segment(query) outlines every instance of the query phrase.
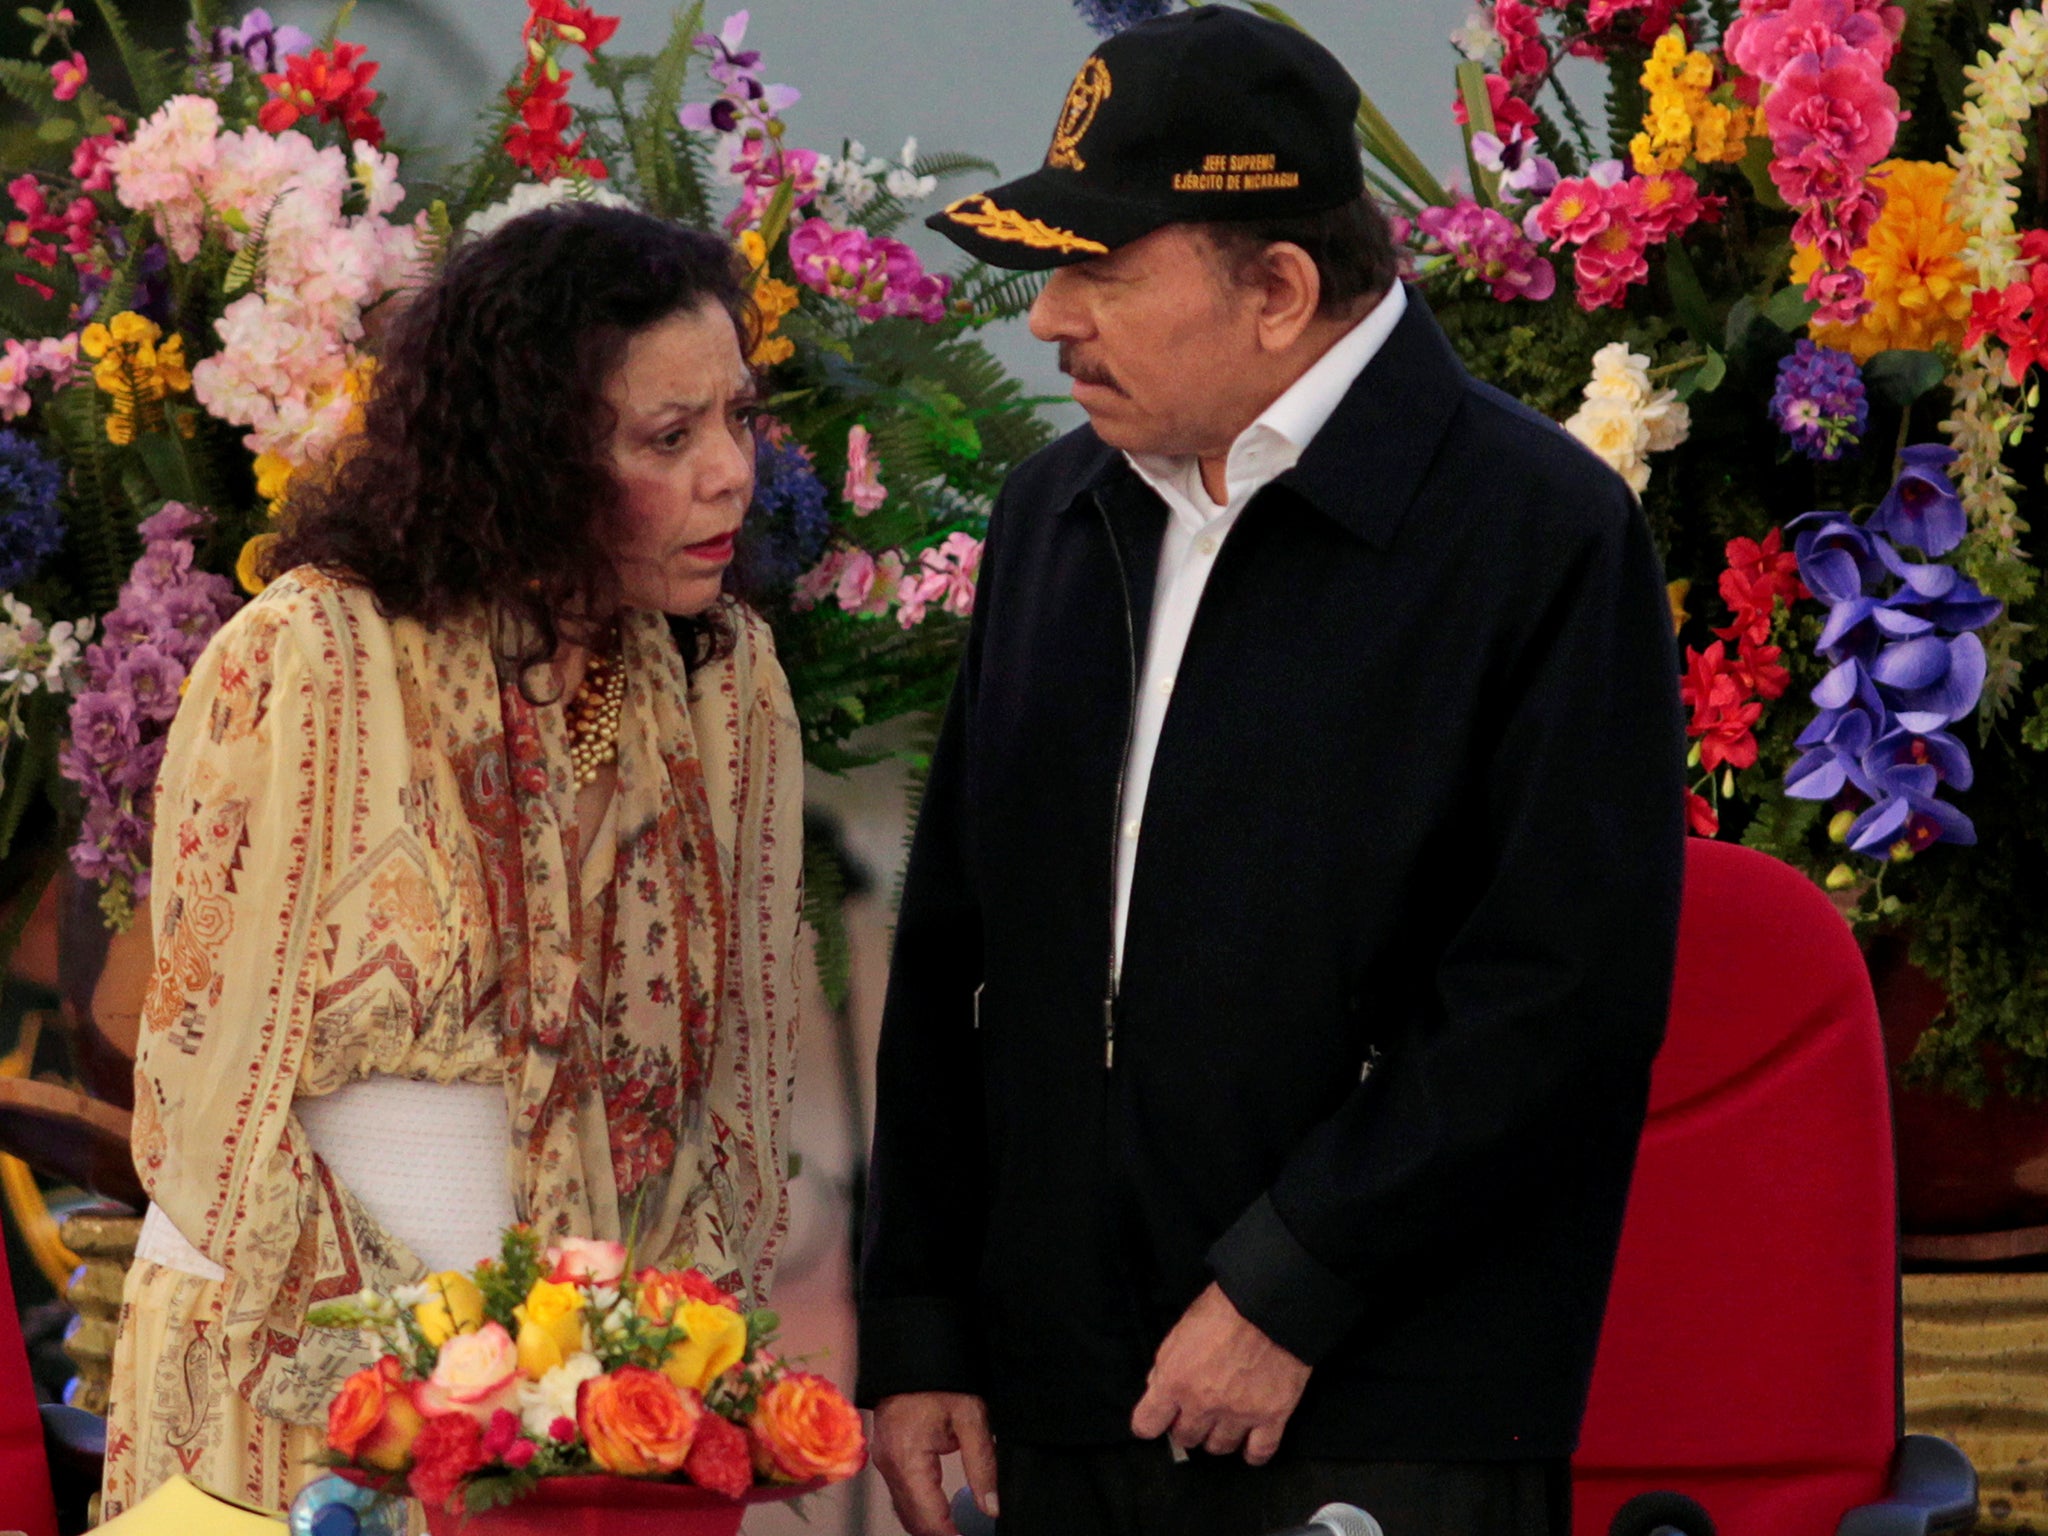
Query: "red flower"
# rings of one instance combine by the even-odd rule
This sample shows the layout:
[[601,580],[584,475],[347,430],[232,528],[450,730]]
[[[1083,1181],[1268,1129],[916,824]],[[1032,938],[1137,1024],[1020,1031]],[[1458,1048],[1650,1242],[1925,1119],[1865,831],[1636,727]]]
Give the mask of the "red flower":
[[275,134],[291,129],[302,117],[315,117],[322,122],[339,121],[347,138],[381,147],[385,129],[372,110],[378,95],[369,85],[381,66],[374,62],[360,62],[364,46],[340,42],[331,55],[319,48],[307,54],[287,56],[285,72],[261,77],[274,96],[259,111],[258,122],[262,130]]
[[593,9],[576,7],[563,0],[529,0],[532,14],[528,24],[530,31],[536,23],[545,23],[566,41],[582,46],[588,52],[593,52],[611,40],[620,23],[620,18],[600,16]]
[[451,1509],[465,1477],[486,1465],[482,1426],[470,1414],[443,1414],[428,1419],[412,1446],[413,1464],[408,1481],[413,1495],[428,1505]]
[[692,1481],[705,1488],[734,1499],[742,1497],[753,1484],[753,1471],[747,1435],[741,1428],[714,1414],[707,1414],[699,1425],[683,1470]]
[[1691,835],[1707,838],[1717,836],[1719,829],[1718,813],[1704,797],[1693,791],[1688,791],[1686,797],[1686,818]]
[[1730,664],[1723,643],[1717,640],[1703,653],[1687,647],[1688,670],[1680,685],[1681,701],[1693,712],[1687,734],[1701,738],[1701,763],[1710,773],[1728,765],[1741,770],[1755,765],[1759,751],[1752,730],[1762,713],[1763,706],[1753,698],[1752,678],[1744,676],[1739,666]]

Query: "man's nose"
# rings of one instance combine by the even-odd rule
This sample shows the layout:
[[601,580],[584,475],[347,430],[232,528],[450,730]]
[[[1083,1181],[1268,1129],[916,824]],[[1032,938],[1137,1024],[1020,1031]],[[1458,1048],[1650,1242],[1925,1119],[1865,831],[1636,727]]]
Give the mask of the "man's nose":
[[1082,333],[1079,308],[1072,302],[1072,278],[1062,270],[1055,269],[1033,303],[1028,315],[1028,328],[1034,337],[1046,343],[1078,339]]

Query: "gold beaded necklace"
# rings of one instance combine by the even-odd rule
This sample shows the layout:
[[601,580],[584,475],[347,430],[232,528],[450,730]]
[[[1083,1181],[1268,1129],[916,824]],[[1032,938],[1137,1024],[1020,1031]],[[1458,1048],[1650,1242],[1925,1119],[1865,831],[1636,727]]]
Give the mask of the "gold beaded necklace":
[[588,657],[583,677],[566,703],[567,735],[572,774],[579,790],[593,783],[604,767],[616,762],[626,683],[621,631],[614,627]]

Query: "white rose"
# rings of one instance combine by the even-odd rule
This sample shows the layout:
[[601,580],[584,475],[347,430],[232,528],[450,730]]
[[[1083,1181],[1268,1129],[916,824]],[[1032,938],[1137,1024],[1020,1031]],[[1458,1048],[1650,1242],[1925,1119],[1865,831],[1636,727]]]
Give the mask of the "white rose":
[[1690,417],[1688,405],[1678,399],[1674,390],[1660,390],[1646,402],[1641,413],[1647,435],[1647,448],[1650,453],[1666,452],[1681,445],[1689,437]]
[[1630,402],[1599,398],[1589,399],[1565,424],[1566,429],[1639,491],[1648,482],[1648,467],[1644,460],[1648,449],[1648,430],[1639,412]]
[[592,1353],[582,1352],[571,1356],[560,1365],[551,1369],[537,1382],[522,1382],[518,1391],[522,1425],[537,1442],[548,1443],[551,1426],[559,1417],[575,1421],[578,1389],[582,1383],[603,1374],[603,1367]]

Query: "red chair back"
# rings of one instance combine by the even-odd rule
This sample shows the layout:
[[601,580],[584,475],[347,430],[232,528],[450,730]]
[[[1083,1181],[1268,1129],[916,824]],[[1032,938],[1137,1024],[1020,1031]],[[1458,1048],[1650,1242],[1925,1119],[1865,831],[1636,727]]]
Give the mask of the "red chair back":
[[1895,1190],[1885,1057],[1865,966],[1847,925],[1812,882],[1782,863],[1730,843],[1690,840],[1670,1029],[1653,1071],[1649,1116],[1639,1154],[1574,1477],[1574,1536],[1606,1536],[1616,1511],[1639,1492],[1672,1489],[1702,1504],[1725,1536],[1830,1536],[1848,1509],[1883,1497],[1899,1431]]
[[0,1529],[25,1531],[26,1536],[56,1536],[56,1517],[47,1470],[40,1413],[32,1381],[26,1347],[15,1308],[4,1244],[0,1244],[0,1292],[8,1296],[8,1305],[0,1310]]

